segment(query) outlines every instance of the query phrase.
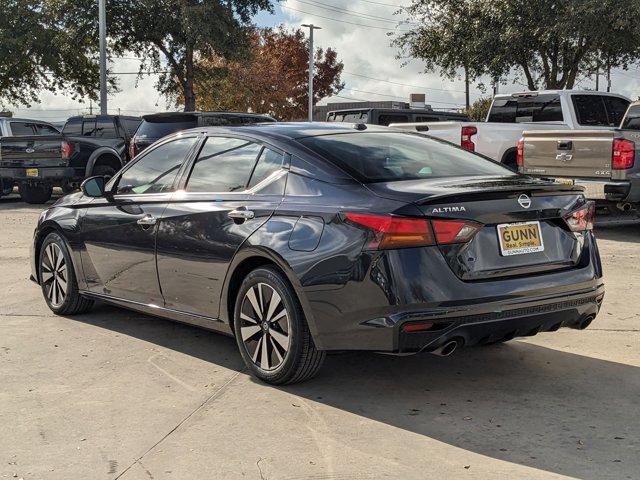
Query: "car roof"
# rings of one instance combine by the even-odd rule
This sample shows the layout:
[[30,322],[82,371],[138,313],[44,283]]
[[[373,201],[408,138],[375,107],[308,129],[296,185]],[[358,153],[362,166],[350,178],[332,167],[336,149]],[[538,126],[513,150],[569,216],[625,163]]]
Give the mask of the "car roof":
[[24,122],[39,123],[48,125],[52,125],[50,122],[43,120],[18,117],[0,117],[0,121],[13,122],[15,121]]
[[572,94],[589,95],[599,95],[610,96],[627,99],[627,97],[616,93],[610,92],[587,90],[570,89],[564,90],[561,89],[557,90],[550,90],[528,91],[524,91],[508,93],[500,93],[495,95],[494,99],[498,98],[501,99],[516,97],[544,95],[552,94],[557,95],[568,95]]
[[367,125],[360,123],[330,122],[271,122],[269,123],[259,123],[248,125],[228,127],[218,126],[202,127],[184,130],[179,133],[183,134],[189,132],[202,132],[210,134],[233,134],[244,133],[264,138],[285,139],[293,139],[306,137],[332,134],[347,133],[371,131],[376,132],[381,132],[398,131],[384,126],[372,125]]
[[142,117],[143,119],[148,121],[156,119],[164,119],[174,117],[197,116],[209,115],[234,116],[247,116],[254,117],[273,118],[266,114],[236,111],[188,111],[186,112],[161,112],[144,115]]

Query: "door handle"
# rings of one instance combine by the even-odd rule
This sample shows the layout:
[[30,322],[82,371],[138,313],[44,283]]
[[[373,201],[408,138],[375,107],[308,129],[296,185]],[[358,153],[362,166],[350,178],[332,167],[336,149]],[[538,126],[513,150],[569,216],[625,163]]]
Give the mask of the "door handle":
[[146,227],[154,225],[157,223],[157,218],[150,214],[145,214],[144,216],[137,220],[137,224],[141,225],[144,227]]
[[253,211],[242,208],[233,210],[228,213],[228,217],[236,220],[243,221],[252,219],[256,216]]

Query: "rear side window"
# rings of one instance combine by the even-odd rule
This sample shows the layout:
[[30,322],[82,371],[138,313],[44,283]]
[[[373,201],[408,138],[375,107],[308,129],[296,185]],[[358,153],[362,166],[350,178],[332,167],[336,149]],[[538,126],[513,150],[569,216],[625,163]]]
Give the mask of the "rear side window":
[[87,119],[83,121],[82,128],[82,136],[88,137],[92,137],[95,136],[96,128],[96,119]]
[[622,125],[622,129],[636,130],[640,130],[640,105],[635,105],[630,107]]
[[117,189],[117,194],[133,194],[158,193],[172,191],[177,174],[191,148],[195,145],[197,138],[191,137],[174,140],[161,145],[142,156],[129,168],[125,170],[118,182]]
[[82,135],[82,120],[78,118],[74,118],[76,119],[72,119],[68,120],[63,128],[63,134],[71,136],[78,136]]
[[416,115],[415,122],[436,122],[441,120],[441,118],[439,117],[418,116],[417,116]]
[[120,117],[120,121],[122,126],[125,130],[129,136],[133,136],[141,123],[141,119],[125,118]]
[[563,121],[563,117],[559,95],[551,94],[543,94],[545,95],[525,96],[515,96],[507,98],[496,98],[493,103],[490,111],[488,121],[490,122],[513,123],[538,122],[559,122]]
[[329,161],[352,175],[358,180],[365,183],[436,178],[459,176],[497,175],[502,176],[513,176],[513,172],[494,162],[441,141],[418,134],[398,132],[355,132],[353,133],[325,135],[302,138],[298,141]]
[[572,98],[577,120],[580,125],[589,126],[609,126],[609,122],[603,99],[603,97],[598,95],[573,95]]
[[113,118],[107,117],[99,117],[96,121],[95,136],[101,138],[117,138],[115,126]]
[[11,129],[12,135],[19,136],[27,135],[31,136],[35,134],[34,125],[35,124],[23,122],[11,122]]
[[607,112],[610,126],[619,126],[629,105],[630,102],[625,99],[615,97],[605,96],[604,99],[605,105]]
[[263,147],[255,143],[242,139],[223,137],[208,137],[194,164],[186,186],[186,191],[195,192],[231,192],[245,190],[255,165],[257,157]]
[[248,186],[249,188],[253,188],[253,187],[267,178],[282,167],[283,161],[283,156],[282,154],[268,148],[264,148],[261,153],[258,161],[251,176]]
[[57,135],[59,134],[58,130],[53,127],[53,126],[45,124],[36,124],[35,127],[37,136],[38,135]]
[[173,133],[184,130],[197,127],[197,117],[193,115],[189,115],[187,116],[180,116],[149,119],[150,120],[144,119],[136,132],[136,136],[144,138],[158,139]]
[[408,123],[410,118],[406,115],[392,114],[383,114],[378,117],[378,124],[380,125],[387,126],[392,123]]

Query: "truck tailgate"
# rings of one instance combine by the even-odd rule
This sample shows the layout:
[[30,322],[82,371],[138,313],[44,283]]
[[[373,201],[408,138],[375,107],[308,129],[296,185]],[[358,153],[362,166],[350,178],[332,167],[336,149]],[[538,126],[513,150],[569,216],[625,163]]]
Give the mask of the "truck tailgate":
[[67,166],[67,161],[62,159],[61,146],[62,136],[52,135],[46,136],[22,136],[0,137],[0,167],[46,167]]
[[523,136],[523,159],[522,172],[529,175],[540,177],[555,177],[579,179],[611,179],[611,162],[614,131],[610,130],[549,130],[547,131],[524,131]]

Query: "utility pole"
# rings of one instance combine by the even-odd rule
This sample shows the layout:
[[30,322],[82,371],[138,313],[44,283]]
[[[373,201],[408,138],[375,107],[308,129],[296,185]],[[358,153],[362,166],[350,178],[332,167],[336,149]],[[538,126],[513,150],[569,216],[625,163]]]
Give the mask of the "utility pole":
[[314,66],[314,45],[313,47],[314,39],[314,30],[322,28],[311,24],[302,24],[301,26],[309,28],[309,64],[308,95],[308,121],[311,122],[313,121],[313,88]]
[[102,115],[107,115],[107,86],[106,63],[106,11],[105,0],[98,0],[99,12],[99,43],[100,57],[99,61],[100,75],[100,111]]

